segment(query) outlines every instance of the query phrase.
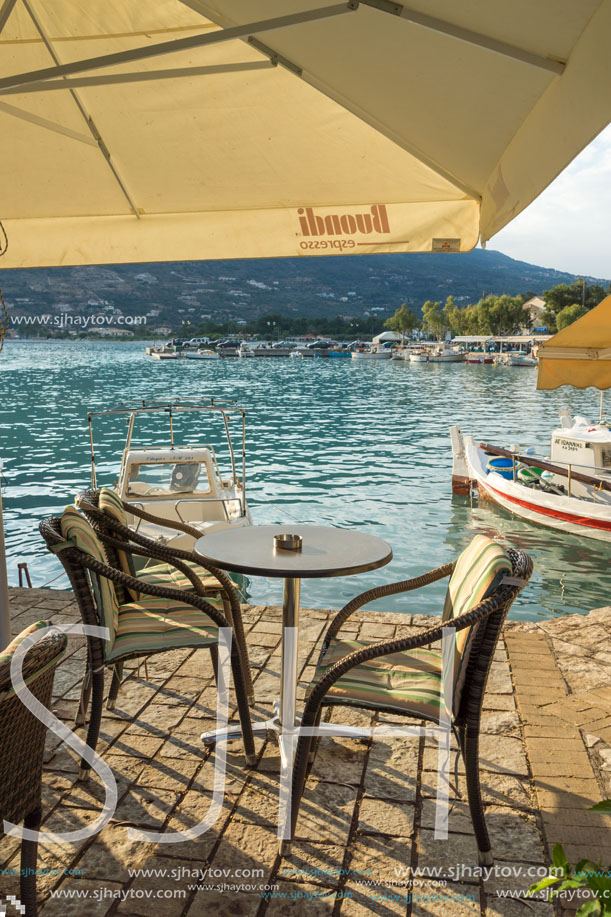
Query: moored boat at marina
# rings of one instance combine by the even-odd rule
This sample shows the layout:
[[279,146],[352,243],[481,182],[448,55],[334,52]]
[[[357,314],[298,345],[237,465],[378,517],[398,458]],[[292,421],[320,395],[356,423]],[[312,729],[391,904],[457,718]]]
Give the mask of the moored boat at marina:
[[457,349],[452,348],[445,346],[438,346],[440,347],[433,348],[429,356],[428,363],[458,363],[465,362],[466,354]]
[[364,344],[361,349],[355,350],[352,351],[351,356],[352,360],[380,360],[391,359],[392,355],[391,349],[379,343],[375,343],[371,344]]
[[537,365],[537,360],[531,355],[525,352],[519,352],[515,353],[506,354],[506,364],[515,367],[533,367]]
[[216,352],[212,350],[208,349],[204,349],[198,351],[194,353],[187,352],[183,354],[184,358],[192,360],[216,360],[220,359],[220,355]]
[[602,423],[591,425],[584,418],[565,415],[561,417],[563,426],[552,432],[550,458],[539,458],[515,446],[507,449],[482,443],[477,444],[472,436],[463,435],[458,425],[450,428],[453,454],[452,488],[455,493],[477,492],[480,498],[491,500],[521,518],[570,533],[611,542],[611,431],[608,425]]
[[470,364],[485,365],[493,364],[494,360],[493,354],[485,351],[469,351],[466,356],[466,362]]
[[[91,451],[92,487],[98,487],[96,468],[97,461],[94,445],[93,419],[112,416],[128,423],[128,430],[115,489],[122,501],[161,519],[190,526],[203,534],[252,524],[245,496],[245,413],[235,402],[210,400],[205,402],[174,402],[147,404],[120,405],[113,409],[91,412],[88,416]],[[142,534],[180,548],[191,548],[194,536],[128,515],[129,525]],[[134,427],[142,417],[149,421],[151,417],[168,421],[169,428],[166,435],[160,432],[159,441],[149,445],[134,445]],[[216,450],[210,443],[197,442],[200,437],[200,426],[203,419],[215,422],[223,432],[227,446],[225,457],[229,467],[222,473]],[[189,445],[178,445],[176,441],[177,421],[183,428],[186,420],[197,421],[195,432],[181,432]],[[232,427],[239,426],[240,444],[240,474],[231,436]]]

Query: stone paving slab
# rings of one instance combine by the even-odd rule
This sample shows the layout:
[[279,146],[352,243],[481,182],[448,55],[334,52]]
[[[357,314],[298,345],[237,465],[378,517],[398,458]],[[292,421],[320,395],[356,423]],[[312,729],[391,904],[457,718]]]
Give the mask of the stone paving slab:
[[[587,812],[587,806],[611,793],[611,668],[604,657],[611,633],[611,608],[539,624],[508,624],[492,665],[484,711],[480,746],[482,790],[498,871],[484,878],[478,870],[462,765],[451,792],[448,840],[434,840],[437,743],[424,737],[366,740],[324,738],[309,778],[291,857],[280,858],[277,851],[279,756],[274,740],[257,740],[258,767],[245,768],[239,742],[228,745],[225,793],[217,823],[197,838],[170,845],[129,838],[128,830],[176,831],[197,825],[211,808],[216,751],[204,748],[198,735],[212,726],[217,693],[207,652],[179,650],[153,657],[145,668],[129,662],[116,709],[103,717],[99,750],[116,775],[119,796],[117,809],[102,831],[69,844],[41,843],[38,867],[57,870],[40,877],[38,885],[42,916],[119,914],[125,917],[305,914],[356,917],[365,914],[508,916],[553,914],[548,902],[498,896],[508,890],[520,896],[545,868],[554,843],[563,843],[571,860],[585,854],[611,863],[610,818]],[[44,777],[45,827],[59,830],[90,825],[101,809],[105,794],[97,777],[79,784],[75,757],[50,734]],[[278,690],[280,666],[280,608],[244,605],[244,617],[255,682],[256,714],[267,713]],[[14,632],[43,617],[62,622],[76,620],[77,611],[70,591],[12,589]],[[359,611],[348,622],[345,633],[352,639],[386,639],[417,632],[437,620],[433,618]],[[69,652],[57,672],[53,710],[71,727],[84,662],[83,639],[70,637]],[[302,610],[300,698],[311,676],[330,611]],[[346,723],[399,722],[399,718],[336,708],[331,719]],[[16,839],[0,839],[0,868],[18,867]],[[0,893],[15,893],[16,878],[0,874]],[[438,870],[441,876],[414,876],[414,869]]]

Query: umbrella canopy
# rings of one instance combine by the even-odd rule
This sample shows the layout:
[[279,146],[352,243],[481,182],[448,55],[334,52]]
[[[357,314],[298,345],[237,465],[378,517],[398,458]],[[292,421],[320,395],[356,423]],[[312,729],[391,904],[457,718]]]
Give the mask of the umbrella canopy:
[[554,389],[563,385],[570,385],[581,389],[592,386],[604,390],[611,387],[611,296],[607,296],[600,304],[581,318],[558,333],[539,348],[539,365],[537,389]]
[[2,141],[0,212],[10,243],[1,267],[408,251],[465,251],[493,235],[522,210],[607,124],[611,110],[611,67],[607,41],[611,30],[611,0],[469,0],[410,0],[409,5],[381,0],[183,0],[0,0],[0,122]]

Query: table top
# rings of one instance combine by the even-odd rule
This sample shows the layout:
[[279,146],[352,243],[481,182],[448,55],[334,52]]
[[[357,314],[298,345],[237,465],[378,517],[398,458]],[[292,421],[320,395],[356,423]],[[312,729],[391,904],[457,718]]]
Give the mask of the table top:
[[[355,574],[375,569],[387,564],[392,558],[392,549],[387,542],[377,537],[354,530],[325,526],[288,524],[290,525],[275,525],[247,526],[213,532],[196,540],[193,550],[201,556],[204,565],[208,564],[233,572],[288,578],[319,578]],[[275,534],[299,534],[302,538],[302,548],[298,552],[274,548]]]

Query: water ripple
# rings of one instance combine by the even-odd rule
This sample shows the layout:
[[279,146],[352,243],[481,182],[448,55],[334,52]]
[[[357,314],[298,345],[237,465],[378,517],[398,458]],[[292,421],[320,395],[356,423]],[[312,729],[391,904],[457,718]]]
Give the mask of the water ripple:
[[[253,517],[258,524],[293,521],[354,527],[384,537],[393,545],[394,559],[389,567],[356,577],[303,581],[302,603],[315,607],[338,607],[365,588],[417,575],[452,558],[476,532],[485,532],[532,553],[536,565],[532,583],[514,608],[511,616],[526,619],[585,611],[607,603],[610,585],[608,545],[525,524],[502,510],[486,504],[472,507],[467,498],[453,498],[450,489],[451,453],[447,428],[454,423],[491,442],[537,444],[547,450],[559,406],[568,403],[573,411],[594,417],[598,399],[589,392],[535,392],[536,372],[464,365],[439,366],[323,360],[181,361],[158,363],[145,359],[142,345],[58,342],[34,344],[8,342],[0,360],[0,380],[4,407],[0,421],[0,455],[4,462],[5,523],[10,582],[17,582],[17,562],[27,560],[35,585],[44,583],[59,573],[59,562],[45,550],[36,527],[41,516],[59,513],[90,480],[90,459],[86,420],[87,410],[105,409],[125,400],[216,397],[237,399],[247,411],[247,488]],[[126,427],[114,418],[100,418],[97,424],[99,447],[98,481],[109,484],[115,480]],[[419,594],[387,599],[378,605],[398,611],[438,612],[445,587],[437,583]],[[222,430],[198,432],[177,418],[177,441],[208,441],[224,456]],[[250,598],[257,602],[280,602],[281,583],[261,578],[250,581]],[[143,422],[137,442],[158,442],[160,428],[150,419]]]

